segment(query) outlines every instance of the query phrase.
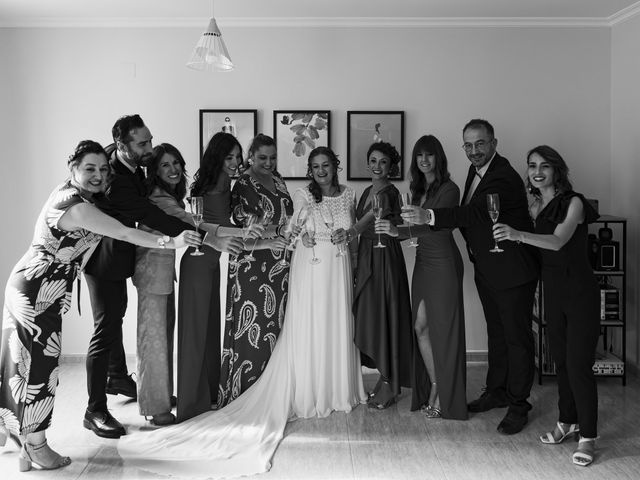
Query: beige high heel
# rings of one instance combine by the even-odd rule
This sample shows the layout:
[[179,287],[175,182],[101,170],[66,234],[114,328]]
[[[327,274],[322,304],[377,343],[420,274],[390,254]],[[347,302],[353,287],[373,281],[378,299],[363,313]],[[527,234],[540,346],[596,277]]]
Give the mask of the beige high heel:
[[5,425],[0,425],[0,447],[4,447],[8,438],[9,438],[20,448],[23,446],[18,436],[10,432]]
[[[38,445],[33,445],[25,441],[19,456],[19,471],[22,472],[30,471],[33,464],[43,470],[51,470],[61,468],[67,466],[71,463],[71,459],[68,457],[60,455],[49,447],[46,440],[44,442]],[[50,462],[46,460],[47,453],[52,454]]]

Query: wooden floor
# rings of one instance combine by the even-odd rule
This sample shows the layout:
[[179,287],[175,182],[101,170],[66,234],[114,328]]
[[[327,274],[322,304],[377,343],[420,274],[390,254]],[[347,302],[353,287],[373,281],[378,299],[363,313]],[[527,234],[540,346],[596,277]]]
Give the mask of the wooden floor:
[[[640,381],[632,376],[624,388],[619,379],[599,379],[600,419],[600,438],[596,463],[588,468],[574,466],[569,459],[576,444],[572,440],[560,445],[541,445],[537,436],[554,425],[556,418],[556,389],[553,379],[546,378],[543,386],[534,385],[531,400],[534,406],[529,423],[523,432],[514,436],[499,435],[495,429],[506,410],[502,409],[475,415],[468,421],[429,420],[417,412],[409,412],[410,392],[404,392],[398,404],[385,411],[373,411],[362,405],[349,414],[335,413],[326,419],[299,420],[289,424],[283,441],[275,454],[271,472],[254,477],[261,480],[282,479],[527,479],[555,480],[560,479],[640,479]],[[53,426],[49,431],[50,442],[55,449],[72,457],[73,464],[58,471],[19,473],[17,469],[17,449],[12,444],[0,450],[0,478],[95,479],[154,479],[154,475],[127,467],[117,453],[115,440],[101,439],[81,426],[86,400],[84,364],[69,363],[62,366]],[[114,416],[131,428],[150,428],[138,414],[136,403],[109,396],[109,405]],[[468,397],[475,398],[483,385],[485,366],[472,364],[469,368]],[[372,387],[376,376],[365,375],[365,387]]]

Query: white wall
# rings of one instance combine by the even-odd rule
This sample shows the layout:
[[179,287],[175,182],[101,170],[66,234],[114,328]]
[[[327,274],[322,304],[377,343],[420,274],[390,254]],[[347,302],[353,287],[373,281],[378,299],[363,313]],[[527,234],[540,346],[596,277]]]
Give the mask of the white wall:
[[[408,152],[419,135],[432,132],[444,143],[454,180],[462,187],[468,163],[461,149],[461,128],[470,117],[485,117],[495,125],[500,151],[523,173],[525,151],[543,142],[558,148],[568,160],[576,187],[588,196],[600,199],[602,212],[612,212],[610,155],[611,59],[610,29],[604,28],[437,28],[227,28],[223,31],[237,70],[226,74],[204,74],[183,67],[201,31],[197,29],[0,29],[1,88],[0,133],[5,188],[0,190],[5,229],[0,275],[4,279],[29,242],[36,215],[51,189],[66,177],[66,158],[79,140],[88,137],[108,144],[112,123],[122,114],[141,113],[157,141],[173,142],[186,156],[191,173],[196,170],[198,150],[198,108],[258,108],[260,130],[271,134],[273,109],[331,109],[333,148],[346,160],[346,110],[405,110],[406,118],[405,146]],[[472,268],[467,262],[465,284],[468,351],[486,351],[485,323],[472,280]],[[85,353],[92,324],[87,293],[83,291],[82,320],[74,309],[64,321],[64,353]],[[135,325],[134,289],[125,323],[126,350],[134,353]],[[367,183],[352,184],[360,193]],[[303,183],[290,181],[291,192]]]
[[611,107],[612,111],[611,132],[611,203],[615,205],[620,215],[628,218],[628,256],[627,267],[628,271],[627,328],[627,357],[637,366],[640,362],[638,329],[640,312],[638,283],[640,274],[639,238],[640,234],[640,191],[637,184],[640,179],[640,141],[638,133],[640,122],[640,15],[633,18],[612,28],[612,86]]

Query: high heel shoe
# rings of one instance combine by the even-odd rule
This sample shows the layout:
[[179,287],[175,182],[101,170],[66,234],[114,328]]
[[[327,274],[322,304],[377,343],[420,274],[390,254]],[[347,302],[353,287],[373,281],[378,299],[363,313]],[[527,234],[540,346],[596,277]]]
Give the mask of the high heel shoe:
[[43,470],[51,470],[61,468],[67,466],[71,463],[71,458],[60,455],[49,447],[46,440],[38,445],[33,445],[25,441],[19,455],[19,472],[31,471],[32,464]]
[[4,447],[8,438],[9,438],[15,443],[18,448],[22,448],[22,444],[18,436],[13,433],[9,431],[7,427],[3,425],[4,426],[0,426],[0,447]]
[[421,408],[421,412],[428,418],[440,418],[442,417],[442,413],[440,409],[440,408],[432,406],[433,405],[423,405]]
[[[568,437],[573,435],[576,439],[580,430],[578,424],[565,424],[558,421],[553,431],[548,432],[543,435],[539,437],[541,442],[545,444],[557,444],[561,443]],[[569,425],[569,429],[565,430],[565,425]]]
[[153,415],[151,419],[149,420],[152,425],[159,426],[165,426],[173,424],[176,422],[176,416],[169,412]]
[[588,438],[580,437],[577,448],[572,455],[572,460],[574,464],[581,466],[588,466],[593,462],[595,454],[595,438]]

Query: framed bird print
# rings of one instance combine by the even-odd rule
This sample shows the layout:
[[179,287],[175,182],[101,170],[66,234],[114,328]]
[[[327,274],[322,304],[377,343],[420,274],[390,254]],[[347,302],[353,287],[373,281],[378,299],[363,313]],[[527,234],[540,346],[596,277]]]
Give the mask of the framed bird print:
[[369,148],[373,143],[384,142],[392,144],[397,150],[400,155],[399,175],[388,177],[392,180],[404,180],[404,111],[347,111],[347,180],[371,180],[367,167],[367,160],[366,155]]

